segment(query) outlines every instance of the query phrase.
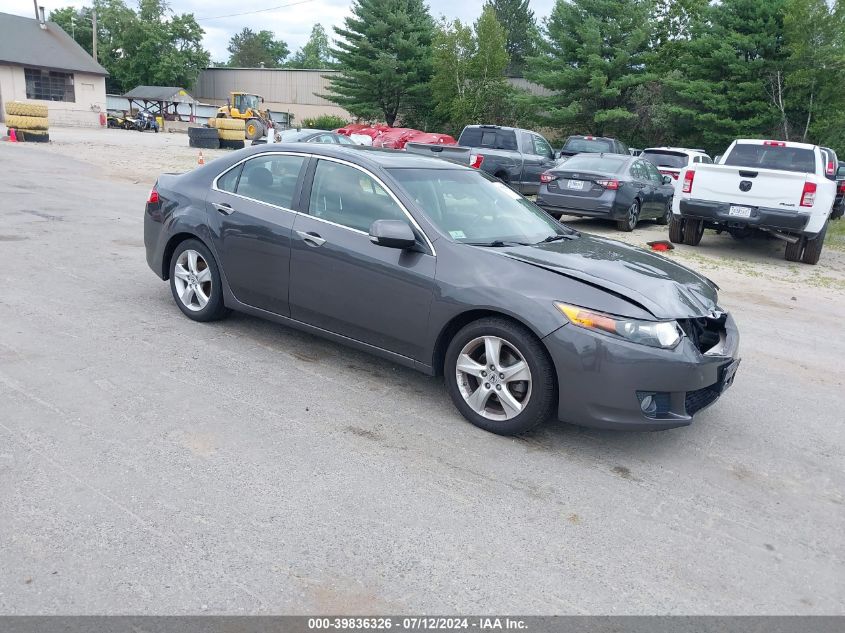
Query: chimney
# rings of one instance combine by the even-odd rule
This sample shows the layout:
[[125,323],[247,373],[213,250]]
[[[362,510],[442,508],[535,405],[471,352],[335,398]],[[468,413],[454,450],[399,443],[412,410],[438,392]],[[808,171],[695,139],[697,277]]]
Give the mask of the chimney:
[[38,7],[39,13],[38,17],[39,19],[39,24],[40,28],[46,30],[46,26],[45,9],[43,6]]

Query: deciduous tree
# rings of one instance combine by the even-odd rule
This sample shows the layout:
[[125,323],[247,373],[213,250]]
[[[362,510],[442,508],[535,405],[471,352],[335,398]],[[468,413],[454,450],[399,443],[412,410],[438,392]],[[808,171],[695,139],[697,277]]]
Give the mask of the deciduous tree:
[[231,37],[227,50],[230,54],[228,65],[233,67],[250,68],[274,68],[282,66],[285,59],[289,53],[288,45],[283,40],[276,40],[273,33],[267,29],[256,32],[246,26],[238,33]]

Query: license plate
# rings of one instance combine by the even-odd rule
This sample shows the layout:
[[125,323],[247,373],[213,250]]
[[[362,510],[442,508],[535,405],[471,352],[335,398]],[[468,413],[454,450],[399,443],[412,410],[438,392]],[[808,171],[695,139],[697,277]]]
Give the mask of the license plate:
[[727,390],[732,385],[738,368],[740,363],[740,359],[737,359],[721,368],[722,377],[721,379],[722,391]]
[[739,217],[748,218],[751,216],[752,208],[744,206],[731,205],[729,209],[729,215],[735,217]]
[[585,181],[579,180],[567,180],[567,188],[574,190],[584,190]]

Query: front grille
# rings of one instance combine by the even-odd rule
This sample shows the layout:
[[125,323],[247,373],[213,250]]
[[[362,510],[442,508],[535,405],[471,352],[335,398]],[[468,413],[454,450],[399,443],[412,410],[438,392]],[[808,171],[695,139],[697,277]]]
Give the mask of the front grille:
[[685,399],[685,406],[687,415],[692,416],[699,411],[713,403],[719,396],[721,392],[719,383],[695,391],[687,392]]
[[719,344],[726,330],[725,325],[727,318],[727,313],[718,313],[714,316],[698,318],[684,319],[679,319],[678,322],[684,332],[702,354],[708,351]]

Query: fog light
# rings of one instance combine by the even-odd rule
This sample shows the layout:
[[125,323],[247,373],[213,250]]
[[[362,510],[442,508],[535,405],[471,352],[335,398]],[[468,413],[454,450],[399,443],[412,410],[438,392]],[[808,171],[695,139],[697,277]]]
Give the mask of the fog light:
[[657,409],[657,406],[653,396],[651,395],[646,395],[640,402],[642,412],[647,415],[654,415]]

